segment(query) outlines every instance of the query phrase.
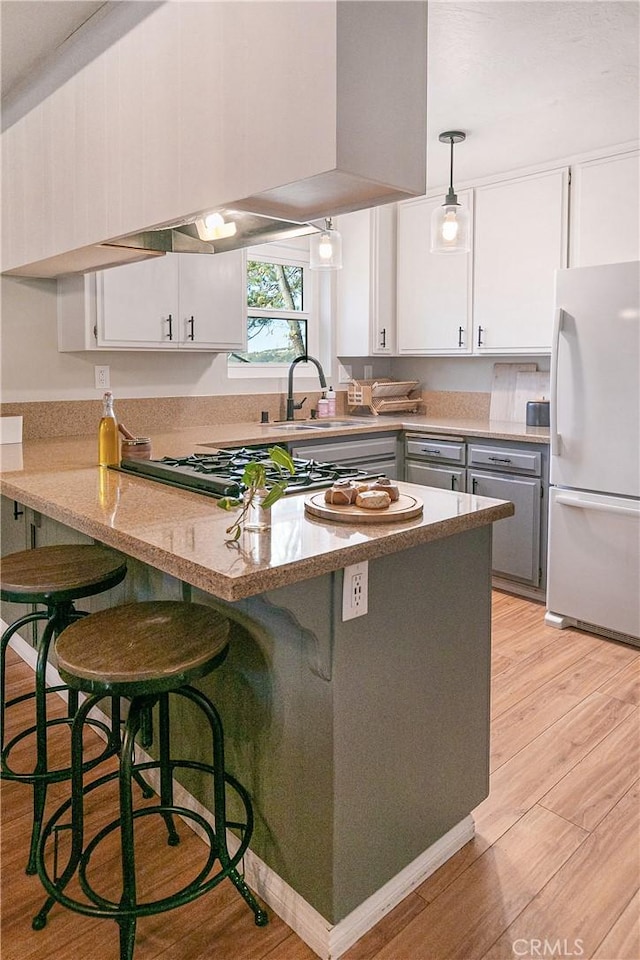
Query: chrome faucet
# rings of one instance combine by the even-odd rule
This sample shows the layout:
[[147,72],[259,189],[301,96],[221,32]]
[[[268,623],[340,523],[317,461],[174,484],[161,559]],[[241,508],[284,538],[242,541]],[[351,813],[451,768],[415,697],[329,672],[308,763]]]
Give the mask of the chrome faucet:
[[288,392],[286,404],[286,420],[290,421],[294,420],[294,411],[301,409],[307,397],[303,398],[303,400],[296,404],[293,395],[293,376],[296,365],[301,362],[310,361],[316,366],[318,373],[321,388],[326,389],[327,384],[323,369],[319,361],[313,357],[303,353],[291,362],[288,373]]

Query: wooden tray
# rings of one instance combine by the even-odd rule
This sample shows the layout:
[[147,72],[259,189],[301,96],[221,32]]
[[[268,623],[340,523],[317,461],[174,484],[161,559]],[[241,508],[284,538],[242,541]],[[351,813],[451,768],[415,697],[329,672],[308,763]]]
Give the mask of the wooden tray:
[[412,496],[401,493],[398,500],[392,503],[388,508],[379,510],[371,510],[351,504],[347,505],[335,505],[326,503],[324,499],[324,490],[309,497],[305,500],[305,512],[312,516],[327,520],[354,524],[363,523],[375,523],[394,522],[411,519],[420,516],[423,510],[423,504],[421,500]]

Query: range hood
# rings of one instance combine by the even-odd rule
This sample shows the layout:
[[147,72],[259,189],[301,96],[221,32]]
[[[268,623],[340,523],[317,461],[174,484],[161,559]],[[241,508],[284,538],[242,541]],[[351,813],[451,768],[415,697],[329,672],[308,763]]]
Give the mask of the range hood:
[[233,225],[234,230],[233,235],[218,237],[210,241],[201,239],[194,221],[183,223],[177,223],[167,227],[145,231],[112,241],[103,246],[123,247],[130,251],[136,250],[160,253],[191,253],[208,254],[219,253],[254,245],[304,236],[318,231],[312,223],[296,223],[228,208],[217,210],[227,225]]
[[[105,52],[98,77],[107,91],[122,88],[122,64],[146,64],[138,84],[130,84],[115,113],[105,118],[102,102],[86,103],[87,92],[97,86],[90,64],[69,80],[66,89],[38,106],[43,116],[30,113],[2,133],[3,148],[13,161],[3,165],[3,273],[28,277],[50,277],[87,272],[171,252],[215,254],[245,246],[306,235],[322,228],[325,218],[425,194],[426,186],[427,5],[426,0],[319,0],[315,3],[262,0],[255,2],[162,4],[126,36],[126,59],[116,43]],[[93,144],[91,178],[81,151],[69,149],[50,175],[51,156],[28,145],[31,130],[76,128],[74,97],[84,105],[86,128],[80,146]],[[235,236],[203,243],[195,227],[195,219],[217,211],[236,226]],[[176,69],[163,88],[167,57]]]

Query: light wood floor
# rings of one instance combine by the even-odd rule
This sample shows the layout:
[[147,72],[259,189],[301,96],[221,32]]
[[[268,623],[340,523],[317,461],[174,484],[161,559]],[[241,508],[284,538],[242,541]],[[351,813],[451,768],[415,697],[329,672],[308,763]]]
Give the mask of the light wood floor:
[[[640,722],[640,650],[571,630],[559,632],[544,626],[542,606],[497,592],[494,596],[493,645],[492,790],[475,813],[477,836],[345,954],[345,960],[501,960],[579,957],[597,960],[640,960]],[[43,896],[37,879],[23,873],[30,818],[30,790],[20,784],[2,782],[2,959],[12,960],[118,960],[117,926],[112,922],[85,918],[56,906],[44,931],[34,933],[29,923]],[[135,960],[314,960],[314,953],[274,915],[266,928],[255,928],[250,913],[231,886],[223,886],[180,910],[139,921]],[[204,845],[188,830],[180,846],[172,849],[172,872],[188,871]],[[30,670],[16,659],[10,670],[13,688],[27,684]],[[149,845],[148,867],[157,879],[160,870]],[[64,795],[65,785],[56,786],[52,800]]]

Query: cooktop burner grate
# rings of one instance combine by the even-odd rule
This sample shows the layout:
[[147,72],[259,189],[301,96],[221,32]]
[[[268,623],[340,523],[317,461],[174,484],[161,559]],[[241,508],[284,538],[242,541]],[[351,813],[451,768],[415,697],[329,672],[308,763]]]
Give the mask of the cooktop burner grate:
[[[224,496],[239,497],[245,488],[242,482],[243,469],[249,461],[269,461],[266,465],[267,483],[283,478],[269,460],[268,448],[247,448],[243,447],[216,451],[212,453],[196,453],[183,457],[167,457],[157,460],[123,459],[119,468],[124,471],[219,498]],[[371,475],[358,468],[294,457],[295,475],[287,478],[286,493],[294,493],[309,489],[331,486],[336,480],[344,478],[365,479]]]

